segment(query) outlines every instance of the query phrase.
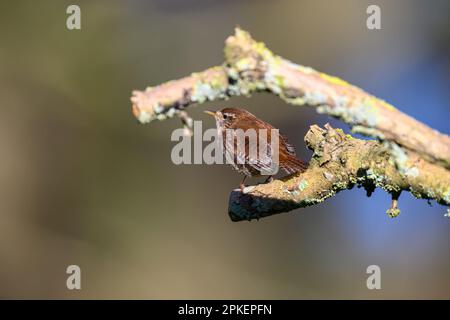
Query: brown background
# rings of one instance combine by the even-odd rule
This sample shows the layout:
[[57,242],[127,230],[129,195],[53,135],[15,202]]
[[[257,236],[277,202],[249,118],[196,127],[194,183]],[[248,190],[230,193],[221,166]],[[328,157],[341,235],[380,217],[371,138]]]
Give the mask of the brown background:
[[[241,177],[226,166],[174,166],[170,159],[170,133],[180,125],[176,119],[140,126],[131,115],[129,97],[132,89],[140,89],[222,63],[223,40],[239,25],[267,44],[273,51],[291,60],[343,78],[383,98],[435,128],[449,134],[449,31],[450,7],[446,1],[355,1],[206,1],[196,0],[124,1],[76,1],[82,12],[82,31],[66,30],[66,8],[72,1],[3,1],[0,8],[0,298],[415,298],[450,298],[450,220],[444,217],[447,208],[403,194],[400,200],[401,215],[392,221],[384,214],[390,203],[389,195],[378,189],[370,199],[361,189],[343,192],[319,205],[255,222],[231,223],[226,212],[229,191],[238,185]],[[259,94],[249,98],[235,98],[226,102],[208,103],[205,107],[215,109],[225,106],[242,106],[283,130],[305,160],[310,156],[302,141],[309,125],[331,123],[348,130],[346,126],[306,108],[291,107],[269,94]],[[365,25],[367,4],[380,4],[382,12],[382,31],[369,31]],[[80,265],[82,272],[82,291],[67,291],[65,269],[70,264]],[[371,291],[366,288],[366,267],[372,264],[380,265],[382,272],[382,291]],[[214,124],[202,111],[203,107],[191,109],[191,115],[208,127]]]

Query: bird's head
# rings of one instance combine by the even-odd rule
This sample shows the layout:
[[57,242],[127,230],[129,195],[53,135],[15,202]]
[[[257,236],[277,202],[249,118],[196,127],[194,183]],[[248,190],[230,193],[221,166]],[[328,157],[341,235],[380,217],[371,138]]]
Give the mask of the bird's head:
[[254,117],[252,114],[245,110],[236,108],[225,108],[219,111],[212,111],[206,110],[205,113],[214,117],[216,121],[217,126],[228,128],[233,127],[236,122],[249,117]]

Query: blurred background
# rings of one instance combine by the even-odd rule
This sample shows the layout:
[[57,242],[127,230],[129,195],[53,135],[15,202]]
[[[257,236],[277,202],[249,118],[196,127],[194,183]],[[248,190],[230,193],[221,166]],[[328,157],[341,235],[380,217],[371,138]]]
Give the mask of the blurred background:
[[[180,126],[177,119],[140,126],[131,114],[129,98],[133,89],[142,89],[223,63],[223,43],[238,24],[281,56],[344,79],[367,90],[440,131],[449,134],[450,104],[450,5],[449,1],[364,1],[354,0],[262,1],[164,0],[150,1],[1,1],[0,5],[0,298],[186,298],[309,299],[450,298],[450,219],[443,216],[447,208],[402,194],[399,203],[401,215],[391,220],[385,213],[390,204],[390,196],[379,189],[369,199],[361,188],[343,192],[321,204],[253,222],[232,223],[227,214],[229,192],[239,184],[241,176],[225,165],[173,165],[170,159],[172,130]],[[309,108],[291,107],[272,95],[260,93],[250,98],[243,97],[190,108],[190,115],[208,127],[215,125],[201,110],[233,106],[244,107],[284,131],[304,159],[311,157],[302,139],[311,124],[331,123],[348,131],[348,127]],[[69,31],[66,27],[66,7],[71,4],[80,5],[82,30]],[[366,9],[369,4],[380,5],[382,30],[371,31],[366,28]],[[80,265],[82,291],[66,289],[66,267],[71,264]],[[366,289],[366,267],[373,264],[380,265],[382,290]]]

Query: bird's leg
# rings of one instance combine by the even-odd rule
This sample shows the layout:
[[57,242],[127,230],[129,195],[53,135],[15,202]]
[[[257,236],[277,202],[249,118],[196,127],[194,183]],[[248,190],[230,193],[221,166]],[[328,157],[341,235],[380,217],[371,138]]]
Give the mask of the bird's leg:
[[240,189],[243,194],[244,187],[245,189],[245,185],[244,183],[247,177],[247,175],[244,175],[244,177],[240,184]]

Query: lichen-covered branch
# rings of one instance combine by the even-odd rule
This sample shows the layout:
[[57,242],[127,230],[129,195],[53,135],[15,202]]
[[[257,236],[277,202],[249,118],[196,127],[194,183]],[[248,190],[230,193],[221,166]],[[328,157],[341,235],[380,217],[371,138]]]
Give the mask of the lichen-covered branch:
[[291,62],[271,52],[263,43],[254,41],[249,33],[237,28],[234,35],[226,40],[224,52],[225,62],[220,66],[213,67],[178,80],[174,80],[142,91],[134,91],[131,98],[133,115],[142,123],[179,116],[188,133],[192,120],[185,111],[188,106],[266,90],[277,95],[289,104],[315,107],[318,112],[333,116],[350,125],[353,131],[375,138],[379,141],[365,141],[355,139],[329,127],[324,130],[314,125],[305,138],[310,148],[314,150],[314,156],[307,171],[300,175],[245,189],[245,194],[234,190],[230,197],[229,210],[232,220],[252,219],[290,210],[320,202],[341,190],[350,188],[356,184],[364,186],[370,194],[372,188],[381,187],[392,194],[392,206],[388,211],[389,216],[396,216],[399,211],[397,204],[398,196],[402,190],[408,190],[417,197],[437,200],[441,204],[450,205],[450,137],[433,129],[405,114],[386,102],[340,79]]
[[395,161],[387,146],[377,141],[371,141],[356,139],[339,129],[335,129],[328,125],[323,129],[313,124],[305,137],[307,147],[314,151],[309,167],[304,173],[291,176],[281,180],[276,180],[270,183],[247,187],[243,191],[235,190],[231,193],[229,203],[229,215],[233,221],[248,220],[259,218],[319,203],[334,195],[341,190],[350,189],[355,185],[364,187],[369,195],[378,187],[382,188],[393,195],[393,207],[387,211],[390,216],[398,215],[397,201],[399,193],[404,190],[409,191],[418,198],[433,199],[444,205],[450,205],[450,174],[444,167],[424,161],[416,154],[409,154],[408,161],[404,165],[410,169],[406,174],[401,174],[397,169]]
[[147,123],[156,120],[163,120],[177,115],[187,106],[194,103],[202,103],[208,100],[212,101],[225,98],[230,95],[228,94],[229,80],[225,67],[213,67],[202,72],[194,73],[187,77],[181,79],[170,81],[155,87],[149,87],[144,91],[134,90],[131,98],[132,104],[132,111],[135,117],[142,123]]
[[268,91],[274,93],[290,104],[314,106],[321,113],[325,113],[338,118],[350,125],[353,131],[393,143],[393,149],[397,145],[417,153],[428,161],[437,163],[450,169],[450,137],[435,130],[401,112],[389,104],[340,79],[291,62],[272,53],[263,43],[253,40],[250,34],[238,28],[234,36],[230,36],[225,42],[225,63],[221,66],[213,67],[202,72],[194,73],[190,76],[141,91],[134,91],[131,100],[133,104],[133,112],[140,122],[146,123],[156,119],[161,120],[174,116],[189,105],[222,99],[237,95],[248,95],[256,91]]

